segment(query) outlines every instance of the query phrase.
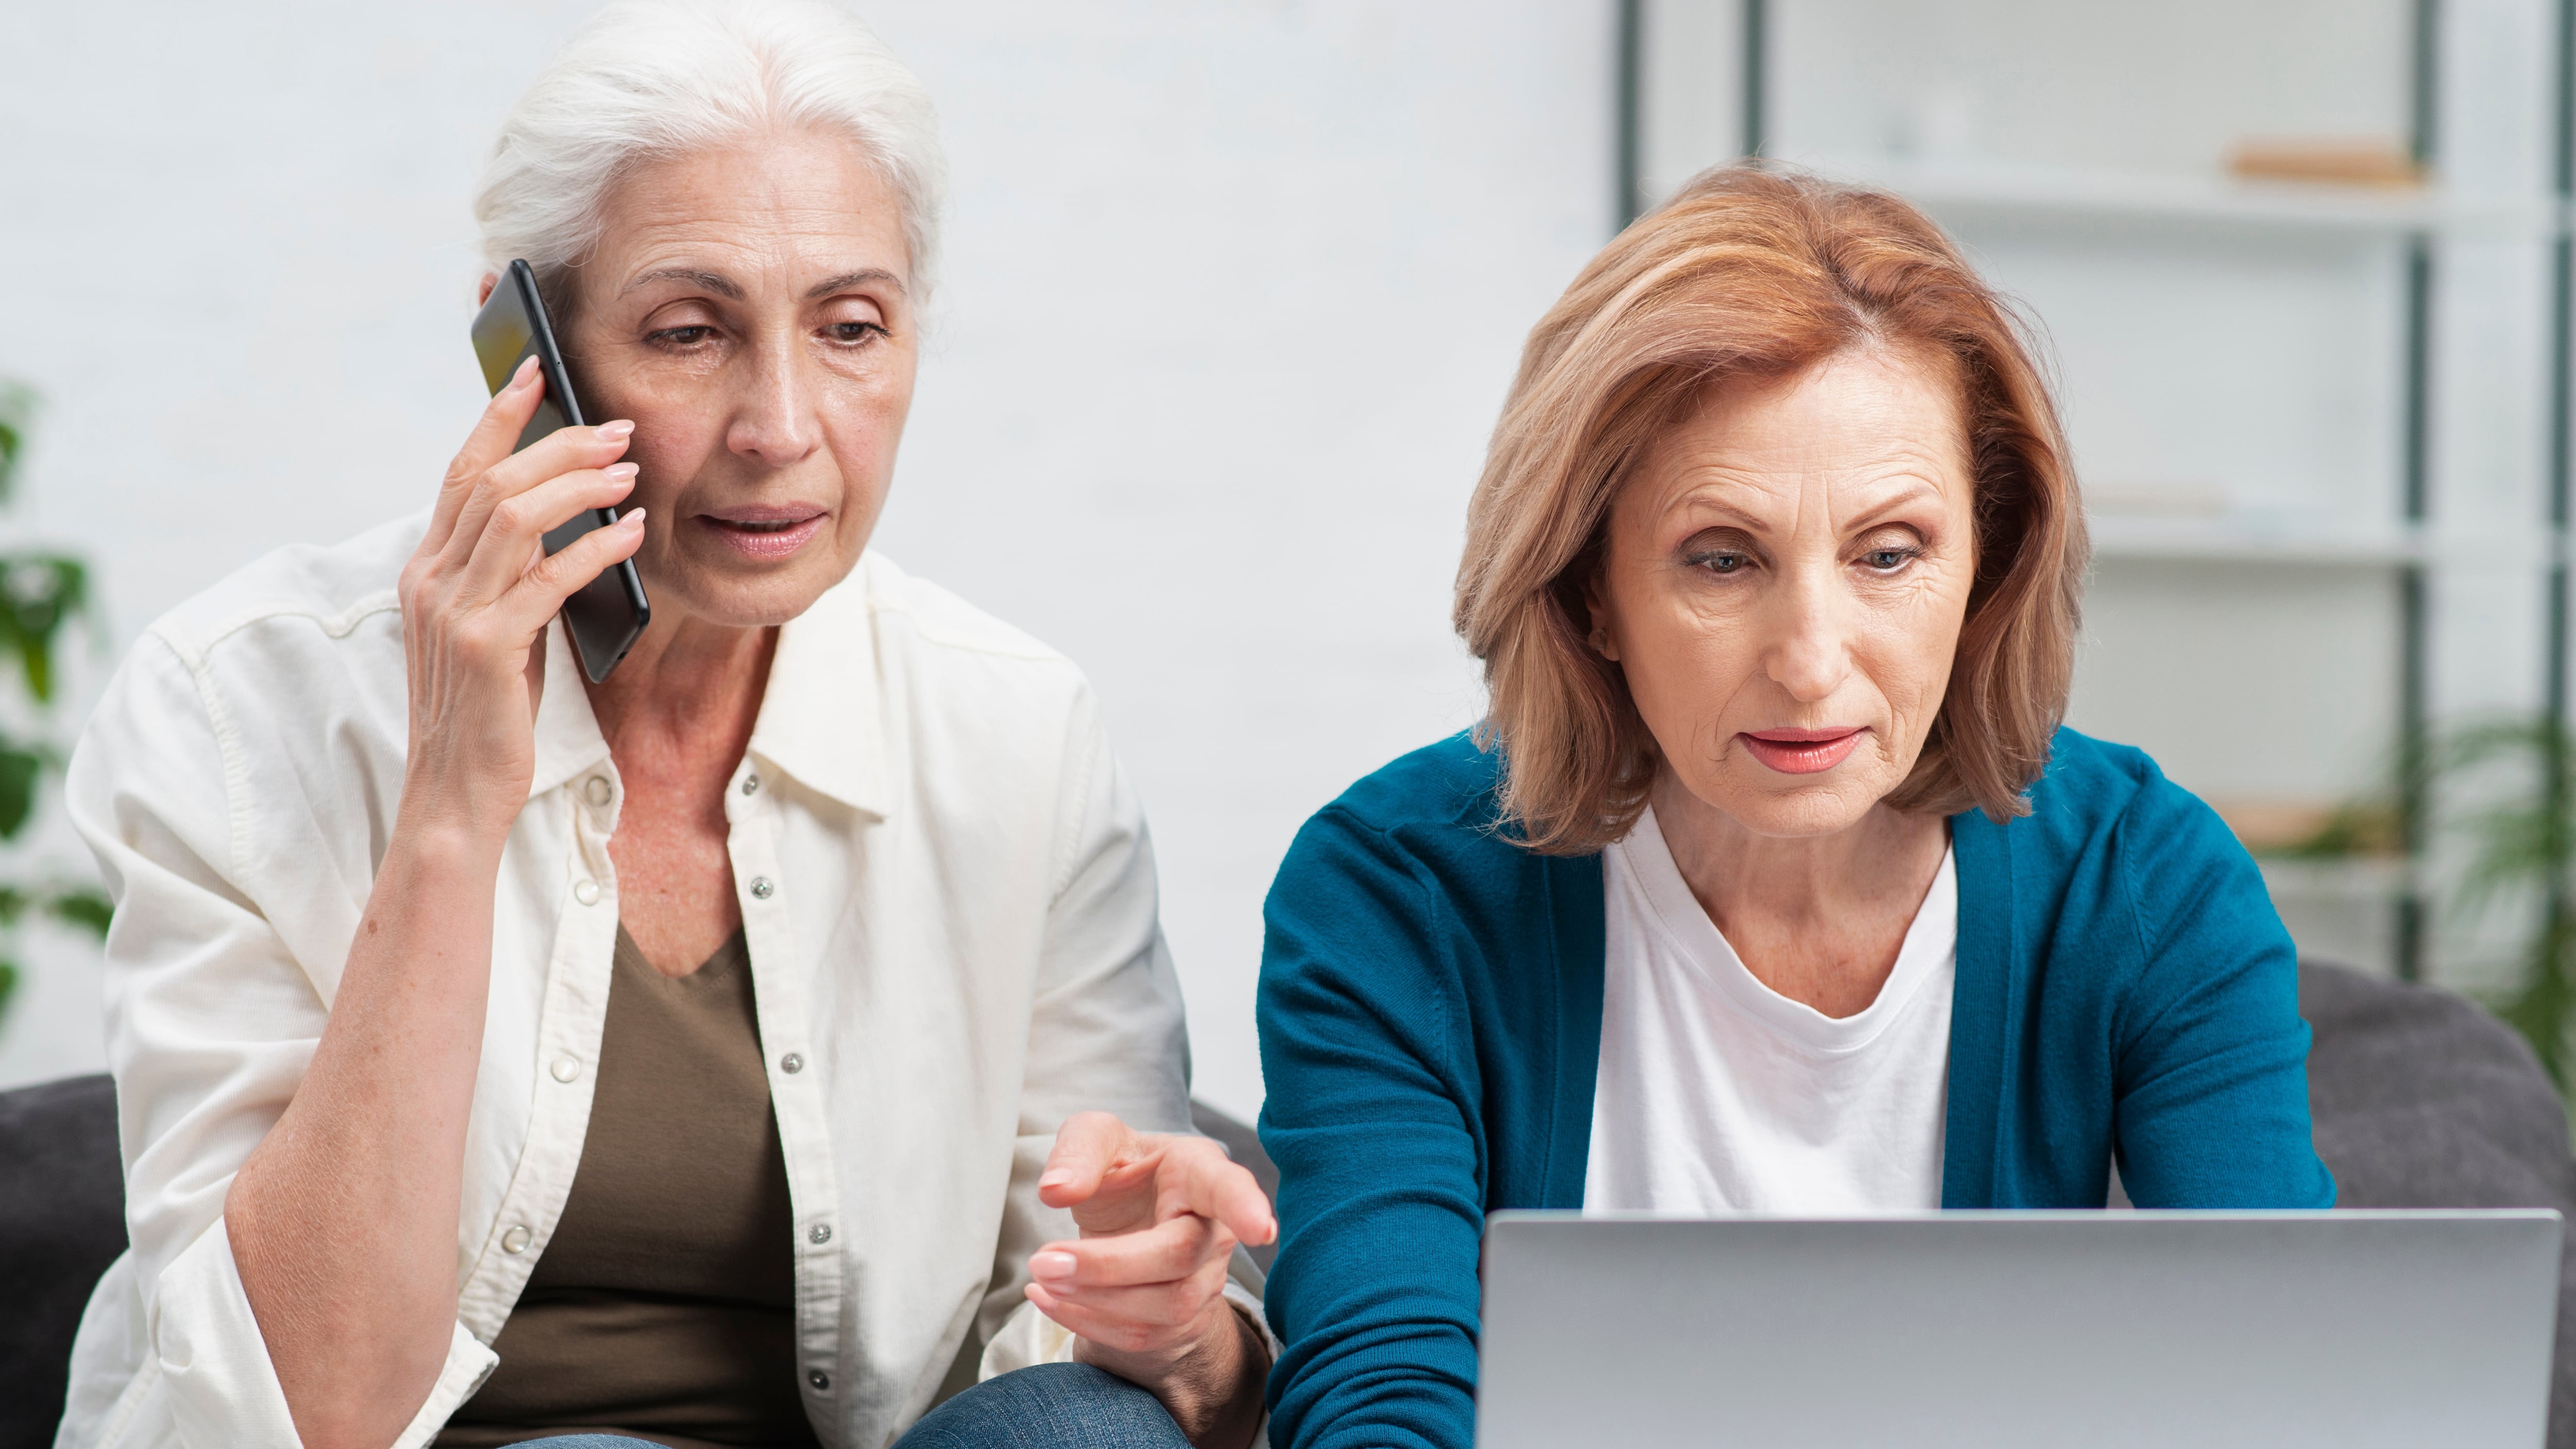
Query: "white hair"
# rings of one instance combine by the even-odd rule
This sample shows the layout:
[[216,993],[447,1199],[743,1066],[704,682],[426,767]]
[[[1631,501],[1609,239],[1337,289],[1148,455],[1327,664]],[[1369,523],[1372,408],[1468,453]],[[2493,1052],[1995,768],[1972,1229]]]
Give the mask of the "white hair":
[[928,293],[947,176],[933,109],[922,84],[853,15],[831,0],[614,0],[583,25],[516,104],[503,126],[474,201],[484,256],[496,271],[518,257],[529,261],[551,303],[566,300],[568,272],[588,258],[598,241],[604,197],[625,170],[638,162],[733,143],[772,127],[818,127],[846,134],[899,198],[915,300]]

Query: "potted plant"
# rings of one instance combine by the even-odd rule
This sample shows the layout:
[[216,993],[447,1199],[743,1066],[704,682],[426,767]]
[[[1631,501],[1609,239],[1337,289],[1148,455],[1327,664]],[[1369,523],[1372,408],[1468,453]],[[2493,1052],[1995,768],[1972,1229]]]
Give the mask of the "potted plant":
[[[60,776],[66,757],[55,732],[60,680],[56,652],[68,625],[91,614],[86,564],[72,555],[32,548],[0,548],[0,718],[0,851],[10,857],[0,867],[0,1014],[4,1014],[22,970],[22,926],[32,915],[71,924],[103,939],[110,916],[110,903],[95,885],[67,879],[40,861],[24,861],[15,850],[35,820],[48,782]],[[32,387],[0,378],[0,509],[10,504],[37,401]]]

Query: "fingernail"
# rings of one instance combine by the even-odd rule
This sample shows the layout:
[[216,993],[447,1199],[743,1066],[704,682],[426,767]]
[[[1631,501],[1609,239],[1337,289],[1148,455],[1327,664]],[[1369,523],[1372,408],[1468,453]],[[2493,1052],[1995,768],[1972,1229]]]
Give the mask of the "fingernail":
[[1030,1263],[1032,1274],[1043,1280],[1061,1280],[1071,1277],[1077,1262],[1071,1254],[1059,1251],[1043,1251],[1032,1256]]
[[1062,1186],[1072,1180],[1072,1173],[1064,1170],[1057,1170],[1044,1173],[1037,1184],[1043,1189]]
[[645,514],[645,509],[639,507],[623,510],[618,519],[619,525],[631,525],[640,532]]
[[528,387],[538,371],[538,361],[536,357],[531,356],[522,360],[509,385],[514,389]]
[[601,470],[605,476],[614,481],[625,481],[633,479],[639,471],[639,465],[630,461],[622,461],[610,465]]
[[597,439],[606,442],[617,442],[626,439],[634,430],[634,423],[630,420],[619,420],[600,425],[596,430]]

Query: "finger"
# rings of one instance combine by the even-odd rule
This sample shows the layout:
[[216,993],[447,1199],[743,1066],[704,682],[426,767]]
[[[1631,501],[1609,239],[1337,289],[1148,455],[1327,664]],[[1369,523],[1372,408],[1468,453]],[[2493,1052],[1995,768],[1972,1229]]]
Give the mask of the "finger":
[[1236,1238],[1219,1224],[1192,1214],[1182,1214],[1145,1230],[1048,1244],[1030,1258],[1031,1277],[1058,1291],[1100,1285],[1115,1286],[1167,1282],[1187,1277],[1213,1260],[1229,1257]]
[[1264,1246],[1276,1240],[1277,1230],[1273,1206],[1249,1171],[1228,1157],[1221,1145],[1205,1138],[1176,1138],[1167,1146],[1165,1160],[1180,1167],[1182,1199],[1190,1212],[1221,1222],[1242,1242]]
[[1059,1291],[1041,1283],[1030,1283],[1027,1296],[1045,1312],[1078,1333],[1112,1342],[1117,1341],[1070,1321],[1077,1317],[1100,1329],[1138,1330],[1168,1336],[1202,1321],[1211,1307],[1222,1302],[1226,1277],[1220,1264],[1175,1282],[1128,1286],[1083,1288]]
[[522,363],[502,390],[494,394],[445,475],[424,544],[431,551],[442,549],[452,534],[467,497],[486,471],[507,457],[542,399],[538,362],[532,355]]
[[458,579],[460,597],[491,600],[509,591],[534,565],[546,535],[589,510],[623,502],[632,491],[637,465],[620,461],[605,468],[563,474],[515,496],[498,501],[483,524],[481,534]]
[[1069,1331],[1096,1344],[1131,1353],[1142,1353],[1161,1348],[1182,1336],[1182,1331],[1108,1317],[1080,1304],[1069,1303],[1049,1294],[1040,1285],[1032,1284],[1027,1287],[1025,1296],[1050,1318]]
[[645,535],[644,510],[639,508],[624,511],[615,524],[592,530],[554,554],[543,557],[526,571],[495,607],[534,636],[558,612],[569,597],[618,562],[634,555]]
[[1040,1200],[1052,1207],[1067,1208],[1086,1202],[1099,1190],[1103,1179],[1133,1153],[1138,1136],[1113,1114],[1098,1111],[1077,1113],[1063,1121],[1038,1182]]
[[570,427],[561,429],[487,469],[461,503],[457,520],[442,551],[442,563],[451,570],[463,571],[474,554],[494,512],[512,498],[568,473],[606,469],[621,458],[629,444],[634,424],[622,420],[594,427]]

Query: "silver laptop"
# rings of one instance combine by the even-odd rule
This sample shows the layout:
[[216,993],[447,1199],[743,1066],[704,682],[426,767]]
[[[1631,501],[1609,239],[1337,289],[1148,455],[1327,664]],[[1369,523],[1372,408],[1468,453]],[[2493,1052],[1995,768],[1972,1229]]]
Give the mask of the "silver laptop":
[[1838,1220],[1744,1217],[1696,1220],[1524,1212],[1495,1214],[1485,1236],[1477,1443],[1484,1449],[1722,1445],[1877,1449],[2260,1446],[2264,1449],[2540,1449],[2550,1384],[2562,1227],[2556,1212],[1952,1212]]

